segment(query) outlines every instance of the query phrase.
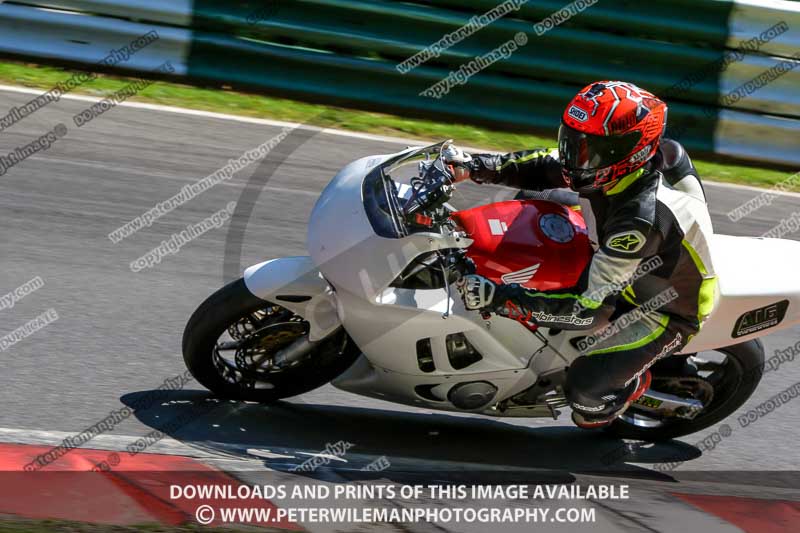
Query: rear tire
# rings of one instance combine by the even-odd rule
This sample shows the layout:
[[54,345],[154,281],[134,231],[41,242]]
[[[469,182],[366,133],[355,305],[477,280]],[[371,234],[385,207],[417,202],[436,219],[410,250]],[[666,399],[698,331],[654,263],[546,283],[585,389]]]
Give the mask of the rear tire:
[[736,380],[726,385],[727,394],[716,396],[697,417],[691,420],[681,419],[671,419],[660,427],[639,427],[619,417],[606,430],[619,438],[653,441],[667,440],[695,433],[711,426],[731,415],[748,400],[755,390],[762,377],[764,364],[764,346],[758,338],[742,343],[715,350],[724,354],[733,360],[732,366],[737,366],[741,371],[735,376]]
[[[182,344],[184,360],[188,369],[197,381],[221,398],[269,403],[311,391],[329,382],[347,370],[361,353],[345,331],[341,328],[319,343],[307,357],[294,365],[270,374],[268,383],[259,383],[260,387],[244,378],[237,382],[233,379],[235,371],[222,372],[215,354],[218,340],[231,326],[243,318],[262,309],[279,306],[256,297],[246,288],[245,281],[241,278],[221,288],[205,300],[191,316],[184,331]],[[295,315],[296,321],[301,319]]]

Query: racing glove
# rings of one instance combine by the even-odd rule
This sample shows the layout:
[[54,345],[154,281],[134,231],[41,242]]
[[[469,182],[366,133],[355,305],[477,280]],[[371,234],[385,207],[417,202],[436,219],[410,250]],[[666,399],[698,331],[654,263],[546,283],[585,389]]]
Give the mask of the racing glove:
[[479,311],[487,319],[489,313],[520,321],[529,326],[536,325],[536,321],[532,318],[531,313],[513,301],[514,296],[521,290],[519,284],[496,284],[490,280],[480,275],[466,275],[459,281],[457,286],[463,298],[466,309]]
[[441,154],[444,161],[452,168],[455,182],[459,182],[464,181],[472,177],[474,165],[475,161],[472,156],[451,143],[443,148]]
[[465,304],[465,308],[469,310],[482,310],[490,307],[493,301],[496,288],[496,284],[488,279],[479,275],[474,275],[470,274],[463,277],[459,282],[458,288],[462,295]]
[[484,315],[490,313],[516,320],[526,325],[542,325],[562,329],[587,329],[596,325],[601,320],[605,320],[615,308],[609,303],[591,300],[586,296],[575,291],[548,291],[542,292],[526,288],[518,284],[497,284],[479,275],[465,275],[456,285],[462,296],[466,310],[478,310]]

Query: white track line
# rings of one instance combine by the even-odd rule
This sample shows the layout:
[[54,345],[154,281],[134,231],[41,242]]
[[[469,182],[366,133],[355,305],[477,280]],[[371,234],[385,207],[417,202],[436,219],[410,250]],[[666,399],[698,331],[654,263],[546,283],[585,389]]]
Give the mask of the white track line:
[[[212,441],[202,441],[193,446],[166,436],[159,441],[149,445],[143,453],[171,455],[193,458],[222,468],[226,471],[263,471],[271,469],[263,463],[265,458],[282,458],[294,459],[296,457],[273,453],[265,449],[251,448],[244,445],[240,446],[216,443]],[[78,432],[69,432],[6,428],[0,428],[0,443],[30,445],[38,445],[55,447],[61,445],[64,439],[75,436]],[[120,453],[121,460],[125,461],[127,446],[137,441],[139,436],[101,434],[96,436],[78,448],[85,449],[111,451]]]
[[[262,125],[293,128],[301,127],[331,135],[355,138],[414,146],[421,144],[426,145],[429,141],[424,141],[387,136],[376,135],[328,128],[323,128],[299,123],[249,117],[178,107],[127,101],[117,104],[118,107],[127,107],[146,110],[179,114]],[[39,96],[45,92],[41,89],[4,85],[0,84],[0,91],[19,93]],[[61,99],[97,103],[105,98],[84,95],[68,94],[61,96]]]
[[[426,145],[429,141],[414,139],[354,132],[330,128],[322,128],[301,123],[254,118],[200,110],[170,106],[126,101],[117,106],[161,112],[178,114],[223,120],[285,128],[294,128],[301,127],[334,136],[354,138],[411,146]],[[704,180],[705,185],[759,192],[763,192],[768,189],[751,186]],[[5,85],[0,84],[0,91],[27,94],[39,96],[44,93],[42,89]],[[101,101],[105,97],[100,97],[72,94],[61,95],[62,99],[95,103]],[[486,153],[496,153],[491,150],[472,147],[463,147],[470,151],[476,151]],[[781,195],[800,198],[800,193],[770,191]]]
[[[6,428],[0,428],[0,443],[21,444],[56,446],[60,445],[64,439],[75,436],[78,432],[71,433],[67,432]],[[189,445],[169,437],[164,438],[148,447],[147,452],[207,459],[215,459],[227,456],[221,453],[216,454]],[[125,451],[127,446],[135,442],[141,437],[122,435],[112,435],[105,434],[95,436],[79,448],[115,451]]]
[[[270,470],[270,465],[263,463],[265,459],[277,460],[282,464],[291,466],[302,462],[312,456],[326,455],[319,451],[295,449],[274,450],[257,448],[243,444],[200,441],[188,444],[165,436],[159,441],[150,445],[144,453],[154,453],[195,458],[214,463],[225,462],[227,470]],[[494,464],[490,462],[482,463],[449,461],[445,459],[432,460],[412,457],[392,456],[391,461],[395,468],[432,471],[437,470],[449,471],[467,469],[500,471],[507,470],[507,466]],[[59,446],[64,439],[75,436],[78,432],[69,432],[6,428],[0,428],[0,443],[30,445]],[[102,434],[94,437],[78,448],[122,452],[126,452],[126,447],[142,437],[110,434]],[[374,454],[348,451],[346,457],[336,459],[345,463],[353,462],[355,468],[368,464],[380,456]],[[540,468],[518,467],[519,471],[534,472],[544,470]],[[337,463],[336,468],[348,468]],[[126,455],[121,455],[122,461]]]

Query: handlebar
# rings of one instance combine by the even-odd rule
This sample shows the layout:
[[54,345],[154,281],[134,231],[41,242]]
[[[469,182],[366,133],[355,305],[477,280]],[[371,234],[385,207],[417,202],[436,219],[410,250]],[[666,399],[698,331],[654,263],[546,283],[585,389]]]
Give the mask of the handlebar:
[[439,157],[432,162],[425,161],[419,163],[420,176],[411,180],[412,193],[411,197],[403,207],[403,213],[407,219],[413,215],[432,211],[442,206],[450,197],[453,189],[454,177],[452,173]]

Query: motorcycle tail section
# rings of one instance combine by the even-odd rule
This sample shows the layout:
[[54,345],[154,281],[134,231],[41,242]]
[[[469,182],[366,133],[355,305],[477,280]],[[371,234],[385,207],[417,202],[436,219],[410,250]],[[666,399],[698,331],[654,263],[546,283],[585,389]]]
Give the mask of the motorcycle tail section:
[[710,243],[712,255],[719,280],[719,302],[701,330],[682,352],[689,353],[731,345],[753,339],[800,324],[800,285],[797,274],[797,265],[800,261],[800,243],[790,240],[714,235]]

